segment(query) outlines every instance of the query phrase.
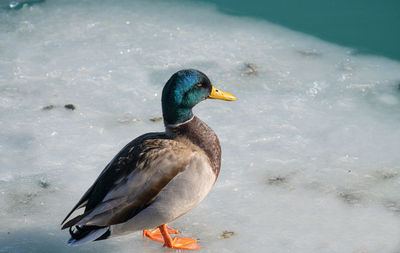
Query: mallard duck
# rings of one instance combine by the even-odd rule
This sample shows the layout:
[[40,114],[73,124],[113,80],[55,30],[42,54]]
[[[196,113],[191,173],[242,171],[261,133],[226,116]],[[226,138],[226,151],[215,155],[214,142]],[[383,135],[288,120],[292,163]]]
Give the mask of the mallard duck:
[[[183,215],[198,205],[212,188],[219,174],[221,163],[221,150],[218,138],[212,129],[193,114],[192,109],[198,103],[208,98],[233,101],[237,98],[231,94],[215,88],[207,76],[198,70],[188,69],[176,72],[166,83],[162,92],[162,109],[165,128],[165,132],[149,133],[140,136],[129,143],[114,157],[101,173],[97,179],[68,214],[61,224],[63,229],[69,228],[71,237],[67,243],[71,245],[76,245],[87,242],[101,240],[143,230],[143,235],[157,241],[163,242],[165,247],[180,249],[196,249],[200,248],[195,239],[180,237],[171,238],[169,234],[175,234],[179,232],[165,225]],[[84,207],[84,212],[67,221],[73,212]],[[147,229],[156,228],[153,232]]]

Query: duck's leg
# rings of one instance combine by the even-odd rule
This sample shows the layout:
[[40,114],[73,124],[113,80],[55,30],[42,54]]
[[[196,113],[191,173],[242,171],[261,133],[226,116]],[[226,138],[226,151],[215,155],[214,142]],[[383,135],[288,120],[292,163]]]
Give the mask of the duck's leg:
[[[164,239],[162,234],[161,233],[159,228],[156,229],[151,231],[152,230],[143,230],[143,237],[147,237],[153,240],[158,241],[164,243]],[[172,228],[165,224],[167,230],[169,234],[179,234],[179,231],[176,230]]]
[[171,238],[168,232],[168,228],[166,224],[159,226],[159,229],[164,239],[164,243],[163,247],[173,248],[176,249],[180,249],[193,250],[201,248],[201,246],[197,244],[197,240],[196,239],[180,237],[176,237],[172,239]]

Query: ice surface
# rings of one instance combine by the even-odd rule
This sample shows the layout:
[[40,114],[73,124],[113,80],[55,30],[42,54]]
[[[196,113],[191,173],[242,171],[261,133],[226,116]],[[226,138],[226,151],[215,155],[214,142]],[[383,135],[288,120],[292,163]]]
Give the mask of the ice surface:
[[[199,238],[203,248],[197,252],[400,252],[400,164],[399,160],[400,140],[400,64],[383,58],[353,54],[351,49],[340,47],[261,21],[218,14],[212,7],[179,2],[145,1],[48,1],[33,5],[25,4],[20,10],[0,9],[0,252],[164,252],[159,243],[141,239],[140,233],[72,248],[65,245],[69,233],[59,230],[60,222],[109,161],[128,141],[145,132],[163,130],[162,122],[149,120],[161,116],[160,97],[162,87],[173,72],[185,68],[196,68],[206,73],[217,87],[238,96],[237,102],[205,101],[195,108],[196,114],[213,128],[220,138],[223,150],[222,171],[214,189],[198,207],[172,224],[186,235]],[[75,110],[64,108],[65,104],[74,104]]]

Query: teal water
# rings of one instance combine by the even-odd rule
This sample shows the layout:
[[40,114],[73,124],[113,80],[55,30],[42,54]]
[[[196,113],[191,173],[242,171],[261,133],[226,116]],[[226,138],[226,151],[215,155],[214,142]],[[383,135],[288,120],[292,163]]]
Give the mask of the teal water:
[[355,49],[355,53],[382,55],[400,61],[400,1],[396,0],[308,0],[304,1],[294,0],[253,0],[247,1],[233,0],[201,0],[201,1],[215,4],[219,11],[233,15],[254,17],[261,18],[297,31],[303,32],[334,43]]

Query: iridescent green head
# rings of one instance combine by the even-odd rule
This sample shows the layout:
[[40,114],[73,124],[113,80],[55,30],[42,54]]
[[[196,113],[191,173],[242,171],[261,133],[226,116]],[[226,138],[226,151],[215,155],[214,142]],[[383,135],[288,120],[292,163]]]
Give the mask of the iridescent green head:
[[232,95],[214,88],[209,79],[205,74],[197,70],[191,69],[181,70],[175,73],[167,82],[163,89],[162,96],[162,107],[164,120],[165,124],[177,124],[185,122],[193,117],[192,108],[200,102],[208,98],[213,98],[233,101],[237,99]]

